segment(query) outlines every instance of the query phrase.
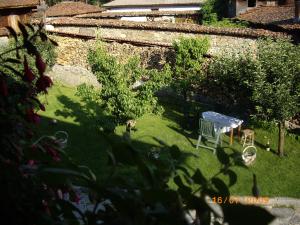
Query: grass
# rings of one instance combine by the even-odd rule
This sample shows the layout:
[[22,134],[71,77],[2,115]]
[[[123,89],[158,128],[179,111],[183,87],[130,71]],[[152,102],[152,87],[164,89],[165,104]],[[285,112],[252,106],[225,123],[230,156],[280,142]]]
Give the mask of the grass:
[[[41,113],[43,118],[39,135],[46,134],[52,134],[58,130],[66,130],[69,134],[68,146],[66,150],[72,157],[76,161],[81,164],[89,166],[99,178],[107,176],[107,156],[105,151],[110,144],[95,130],[94,126],[97,122],[97,112],[85,107],[83,102],[75,95],[76,90],[71,88],[56,85],[49,91],[49,95],[41,97],[41,101],[48,104],[46,107],[46,112]],[[257,128],[255,131],[255,143],[258,151],[256,160],[254,164],[248,168],[235,166],[231,169],[238,175],[237,183],[230,187],[230,193],[233,195],[251,195],[252,183],[252,174],[256,173],[261,196],[275,197],[274,196],[300,197],[300,180],[298,174],[300,170],[299,157],[300,159],[300,143],[297,135],[287,135],[285,142],[285,149],[287,156],[283,158],[279,158],[275,153],[277,141],[277,133]],[[189,158],[186,162],[192,169],[199,168],[208,179],[220,170],[221,165],[217,158],[210,150],[202,149],[196,150],[195,145],[197,141],[197,133],[182,128],[183,119],[183,115],[177,107],[168,105],[164,114],[160,116],[154,115],[146,115],[137,120],[137,131],[132,133],[132,138],[136,146],[143,151],[147,151],[156,146],[160,146],[162,141],[169,145],[177,145],[182,151],[187,152],[195,153],[200,157],[194,158]],[[229,139],[227,135],[224,139],[224,151],[229,154],[234,153],[241,153],[242,147],[236,139],[232,146],[228,145]],[[271,151],[267,152],[264,148],[266,142],[265,135],[271,138]],[[116,128],[116,138],[120,138],[125,130],[125,126],[120,126]],[[130,176],[132,172],[124,170],[122,173],[126,176]],[[50,120],[55,119],[59,122],[55,125]],[[228,183],[227,177],[221,177],[224,181]]]

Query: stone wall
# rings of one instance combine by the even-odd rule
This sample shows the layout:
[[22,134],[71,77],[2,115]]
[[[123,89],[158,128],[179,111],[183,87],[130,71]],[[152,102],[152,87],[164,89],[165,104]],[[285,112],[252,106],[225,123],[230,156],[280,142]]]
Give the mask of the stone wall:
[[[211,46],[208,54],[215,56],[223,52],[242,52],[255,51],[256,47],[256,39],[237,37],[216,35],[200,34],[173,32],[146,30],[138,30],[110,28],[93,28],[69,26],[70,27],[57,27],[56,31],[88,35],[95,35],[107,38],[115,38],[140,41],[147,41],[165,43],[171,44],[182,37],[206,37],[210,40]],[[145,67],[154,67],[159,68],[167,61],[172,61],[174,58],[174,53],[172,49],[165,47],[154,47],[136,46],[129,44],[122,44],[114,42],[112,43],[106,43],[105,46],[111,54],[116,55],[121,60],[127,59],[128,56],[139,55]],[[89,40],[71,37],[63,37],[55,35],[54,39],[58,42],[59,46],[57,49],[58,53],[58,64],[67,65],[80,65],[88,69],[88,65],[86,61],[88,49],[90,48],[94,48],[96,41],[95,39],[89,39]]]
[[[103,43],[109,53],[115,56],[122,62],[126,60],[131,56],[139,56],[141,60],[144,67],[151,68],[161,68],[166,61],[171,62],[174,58],[174,52],[171,48],[157,47],[136,46],[129,44],[122,44],[114,42],[112,43]],[[59,45],[56,49],[57,53],[58,53],[57,64],[63,65],[67,65],[80,66],[89,69],[89,66],[87,62],[87,55],[89,49],[94,49],[96,44],[96,40],[85,40],[77,38],[73,38],[56,36],[52,36],[50,37],[57,41]]]

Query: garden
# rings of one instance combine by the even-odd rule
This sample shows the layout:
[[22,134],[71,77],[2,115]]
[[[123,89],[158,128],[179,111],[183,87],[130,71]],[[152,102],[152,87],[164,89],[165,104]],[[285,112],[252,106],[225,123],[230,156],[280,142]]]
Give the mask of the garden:
[[[1,77],[0,84],[1,128],[5,135],[1,136],[2,151],[1,156],[1,183],[6,184],[2,193],[7,209],[1,212],[12,221],[27,224],[34,222],[50,224],[97,224],[103,221],[108,224],[192,224],[185,217],[194,210],[193,224],[210,224],[213,217],[221,217],[230,224],[261,224],[268,224],[274,217],[262,208],[251,205],[235,204],[220,204],[223,216],[206,202],[206,197],[253,196],[271,197],[282,196],[299,198],[300,181],[297,177],[300,144],[299,139],[299,129],[287,130],[284,122],[299,114],[300,92],[300,69],[299,64],[300,48],[285,40],[259,39],[255,53],[227,53],[211,58],[206,58],[210,43],[208,38],[182,39],[172,45],[176,54],[175,64],[166,63],[162,70],[142,68],[138,57],[129,58],[127,62],[121,63],[107,52],[100,41],[87,57],[92,70],[101,85],[101,89],[83,84],[76,88],[66,87],[58,83],[53,83],[46,73],[46,64],[53,65],[55,55],[51,46],[57,44],[40,29],[20,24],[21,38],[10,28],[14,40],[9,48],[1,53]],[[241,157],[243,147],[236,135],[232,146],[228,136],[224,135],[221,146],[217,148],[216,154],[205,148],[196,149],[199,116],[205,111],[215,111],[245,120],[241,127],[255,130],[256,160],[249,166],[244,166]],[[75,205],[80,199],[73,186],[87,187],[89,200],[95,207],[82,213]],[[67,133],[67,143],[54,135],[59,130]],[[105,210],[99,210],[98,206],[108,199],[110,203],[103,206]],[[65,201],[63,193],[68,193],[69,199]],[[12,217],[16,214],[23,216],[19,218]]]

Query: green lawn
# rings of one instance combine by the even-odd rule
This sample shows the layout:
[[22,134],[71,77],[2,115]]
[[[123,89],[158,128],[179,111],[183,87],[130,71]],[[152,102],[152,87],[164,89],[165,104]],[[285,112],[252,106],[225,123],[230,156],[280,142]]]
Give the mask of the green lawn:
[[[43,117],[41,125],[40,134],[52,134],[58,130],[65,130],[70,134],[67,150],[74,160],[91,168],[99,178],[105,177],[107,172],[106,168],[107,156],[105,152],[108,146],[107,142],[94,127],[97,122],[97,112],[85,107],[78,97],[75,94],[76,90],[71,88],[56,85],[49,92],[47,96],[41,96],[41,102],[48,103],[46,106],[46,112],[40,113]],[[251,195],[252,181],[252,174],[255,173],[258,179],[258,184],[262,196],[281,196],[296,197],[300,198],[300,179],[298,175],[300,170],[300,141],[296,135],[287,135],[285,143],[285,150],[288,157],[280,158],[274,154],[276,148],[277,138],[277,133],[271,133],[262,129],[255,129],[255,140],[258,151],[257,158],[254,164],[248,168],[236,167],[232,167],[238,176],[238,180],[236,184],[229,188],[232,195]],[[199,157],[188,159],[186,163],[192,168],[200,168],[204,175],[208,178],[214,175],[219,170],[221,165],[214,154],[210,150],[202,149],[196,150],[195,145],[197,141],[197,133],[182,129],[183,115],[174,107],[166,107],[165,113],[161,116],[151,115],[147,115],[137,120],[137,131],[132,133],[132,137],[134,144],[142,150],[147,151],[156,146],[160,146],[162,141],[169,145],[177,145],[182,151],[196,153]],[[233,146],[228,146],[228,139],[227,135],[224,139],[224,150],[227,154],[241,152],[242,147],[236,139]],[[268,136],[272,139],[271,144],[272,151],[268,152],[264,150],[265,141],[264,136]],[[116,128],[116,138],[121,137],[125,129],[124,125]],[[51,123],[51,119],[55,119],[59,122],[56,125]],[[129,174],[130,176],[130,171],[123,171],[124,175]],[[228,182],[226,177],[222,178]]]

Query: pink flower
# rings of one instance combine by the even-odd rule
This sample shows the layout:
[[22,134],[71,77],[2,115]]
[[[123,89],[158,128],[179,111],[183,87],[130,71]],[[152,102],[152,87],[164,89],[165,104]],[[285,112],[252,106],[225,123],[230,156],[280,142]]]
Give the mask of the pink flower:
[[44,73],[46,69],[46,65],[40,55],[39,53],[37,56],[36,54],[36,66],[38,70],[40,75],[43,76],[43,72]]
[[24,64],[23,62],[24,68],[24,75],[23,80],[28,82],[31,83],[35,78],[35,76],[32,71],[29,67],[28,64],[26,56],[24,59]]
[[29,166],[31,166],[35,165],[35,160],[29,160],[28,163]]
[[80,196],[76,193],[74,198],[74,202],[76,202],[78,204],[80,201]]
[[54,149],[51,147],[47,146],[46,148],[47,152],[52,158],[53,160],[57,162],[61,160],[60,155],[59,157],[58,151]]
[[37,91],[39,92],[43,92],[47,93],[47,88],[49,88],[53,83],[50,77],[46,76],[47,75],[43,75],[41,76],[40,76],[36,83]]

